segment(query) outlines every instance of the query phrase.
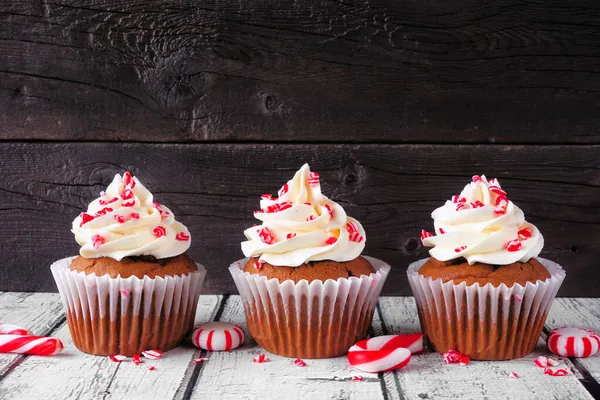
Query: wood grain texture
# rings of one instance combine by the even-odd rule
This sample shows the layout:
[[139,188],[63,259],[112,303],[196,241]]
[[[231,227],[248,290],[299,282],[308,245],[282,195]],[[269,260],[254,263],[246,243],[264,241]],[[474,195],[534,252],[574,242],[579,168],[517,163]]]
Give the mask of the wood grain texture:
[[600,17],[600,6],[597,2],[514,0],[495,2],[370,0],[365,2],[269,0],[255,2],[170,0],[165,1],[75,0],[48,1],[22,0],[0,4],[0,139],[178,141],[251,140],[518,143],[599,143],[600,121],[598,50],[600,34],[595,23]]
[[475,172],[498,177],[512,200],[523,209],[529,221],[537,225],[547,240],[542,255],[565,266],[567,278],[560,293],[564,296],[599,296],[597,260],[600,252],[600,146],[517,146],[345,145],[122,144],[92,143],[41,144],[31,143],[0,143],[0,216],[4,225],[0,249],[0,290],[54,291],[55,287],[48,266],[55,260],[79,252],[70,230],[72,221],[110,182],[115,174],[127,169],[139,177],[160,202],[168,205],[193,234],[191,256],[209,269],[204,293],[237,293],[227,269],[230,263],[243,257],[240,248],[244,229],[255,223],[251,212],[258,208],[260,194],[276,192],[305,161],[321,173],[323,192],[344,207],[349,214],[362,222],[367,232],[366,254],[388,261],[393,269],[384,289],[387,294],[410,294],[404,271],[409,263],[429,255],[418,239],[421,228],[432,229],[430,213],[466,185]]
[[[62,305],[59,295],[54,293],[50,294],[46,293],[0,292],[0,323],[13,324],[29,329],[35,335],[43,336],[51,334],[63,320]],[[17,354],[0,354],[0,379],[27,356]]]
[[[533,360],[540,355],[548,355],[544,340],[540,339],[538,346],[533,353],[520,359],[500,362],[484,361],[472,361],[467,367],[456,364],[444,364],[440,354],[429,352],[412,358],[408,366],[393,373],[402,391],[402,399],[408,400],[461,398],[484,399],[528,399],[535,400],[540,398],[561,400],[566,399],[594,399],[579,381],[575,368],[567,358],[558,358],[562,365],[570,371],[569,375],[559,378],[544,375],[543,370],[533,365]],[[382,297],[379,302],[382,319],[389,334],[420,331],[414,297]],[[509,379],[510,372],[516,372],[520,379]]]
[[[556,299],[550,311],[546,324],[549,330],[564,326],[580,327],[595,330],[593,331],[600,332],[600,299],[596,298],[563,298]],[[581,358],[577,359],[597,382],[600,382],[600,352],[594,356],[586,358]],[[600,395],[600,390],[597,394]]]
[[[342,399],[384,399],[377,374],[365,374],[351,368],[344,357],[316,360],[305,360],[307,367],[296,366],[291,359],[267,353],[259,347],[249,334],[246,328],[243,304],[239,296],[231,296],[228,300],[220,320],[234,323],[242,326],[245,331],[246,339],[242,347],[230,352],[212,352],[208,354],[209,359],[204,366],[190,399],[205,399],[209,398],[222,399],[313,399],[317,400]],[[264,352],[271,361],[256,365],[252,358]],[[352,382],[352,376],[363,375],[363,382]]]
[[[181,346],[165,354],[162,359],[144,363],[137,367],[131,362],[114,363],[106,357],[91,356],[77,350],[73,344],[66,324],[53,335],[64,341],[65,349],[60,355],[49,357],[28,357],[8,374],[0,383],[0,398],[7,400],[37,399],[41,398],[53,400],[98,399],[104,400],[125,398],[149,400],[173,398],[179,386],[183,383],[187,367],[194,355],[194,348],[190,346]],[[202,296],[196,316],[196,322],[204,322],[213,316],[221,300],[220,296]],[[150,365],[156,366],[156,370],[150,371],[146,368]],[[39,310],[52,311],[41,306]],[[60,315],[65,316],[61,308]]]

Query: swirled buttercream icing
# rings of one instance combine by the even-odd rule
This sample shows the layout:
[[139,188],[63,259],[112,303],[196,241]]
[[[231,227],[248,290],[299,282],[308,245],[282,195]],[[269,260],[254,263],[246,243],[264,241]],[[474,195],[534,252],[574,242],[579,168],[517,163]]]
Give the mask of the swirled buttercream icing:
[[311,261],[330,260],[341,262],[353,260],[360,255],[365,246],[366,236],[362,225],[356,220],[348,216],[342,207],[321,193],[319,175],[315,172],[311,172],[308,164],[304,164],[292,179],[283,185],[276,198],[269,194],[263,195],[260,202],[261,210],[255,211],[254,215],[263,224],[246,229],[244,233],[247,240],[241,243],[242,250],[246,257],[260,257],[258,262],[266,262],[272,265],[295,267]]
[[523,211],[511,201],[496,179],[487,180],[485,176],[474,176],[472,182],[465,186],[464,190],[432,213],[436,236],[423,230],[421,237],[423,245],[432,248],[429,252],[431,256],[441,261],[445,261],[463,257],[471,264],[478,262],[494,265],[505,265],[520,261],[525,262],[539,255],[544,243],[543,236],[536,227],[525,220]]
[[73,222],[72,231],[78,244],[81,245],[80,255],[87,258],[109,257],[119,261],[125,257],[148,255],[159,259],[176,256],[185,252],[190,247],[190,233],[184,225],[176,221],[170,209],[154,201],[153,196],[139,180],[126,172],[122,177],[117,174],[112,182],[100,196],[89,204],[87,211],[79,215]]

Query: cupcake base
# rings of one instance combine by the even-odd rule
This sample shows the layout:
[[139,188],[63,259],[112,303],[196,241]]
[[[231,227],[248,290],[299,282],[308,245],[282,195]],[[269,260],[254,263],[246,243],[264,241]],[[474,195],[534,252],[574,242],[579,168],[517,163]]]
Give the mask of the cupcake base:
[[249,331],[259,345],[269,352],[288,357],[313,359],[343,356],[353,344],[365,338],[372,319],[378,297],[390,269],[388,265],[377,259],[368,258],[377,271],[366,276],[313,281],[309,284],[305,279],[295,283],[291,280],[280,281],[242,271],[247,259],[241,260],[231,265],[230,270],[243,301]]
[[559,265],[548,260],[537,258],[550,272],[550,278],[534,283],[529,282],[523,286],[517,283],[508,288],[505,284],[495,287],[490,284],[482,286],[477,283],[467,286],[465,282],[455,285],[452,281],[444,283],[439,279],[426,278],[418,273],[419,268],[428,260],[421,260],[410,265],[408,271],[409,282],[416,301],[421,327],[429,345],[436,351],[442,353],[454,349],[476,360],[506,360],[522,357],[533,351],[541,334],[550,306],[566,274]]
[[129,356],[148,350],[167,351],[178,345],[192,329],[199,296],[206,271],[200,264],[196,272],[181,276],[170,276],[150,278],[146,276],[142,279],[133,276],[126,278],[112,278],[107,275],[98,276],[70,270],[71,257],[55,262],[51,268],[66,310],[67,320],[74,345],[81,351],[95,355],[107,355],[118,354]]

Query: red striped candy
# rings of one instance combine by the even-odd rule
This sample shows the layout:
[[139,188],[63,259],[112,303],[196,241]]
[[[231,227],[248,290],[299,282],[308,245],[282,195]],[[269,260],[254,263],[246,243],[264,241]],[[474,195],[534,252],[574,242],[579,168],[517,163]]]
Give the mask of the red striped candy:
[[421,241],[422,241],[427,238],[433,237],[433,234],[427,231],[423,230],[421,232]]
[[163,353],[159,350],[146,350],[148,351],[143,351],[142,354],[145,358],[152,359],[158,359],[162,357]]
[[240,327],[234,324],[225,322],[209,322],[197,326],[192,333],[192,341],[195,346],[205,350],[216,351],[223,351],[235,349],[243,343],[244,339],[244,333]]
[[320,184],[320,178],[318,173],[316,172],[311,172],[309,175],[309,185],[312,186],[316,186]]
[[31,331],[25,328],[20,327],[16,325],[10,324],[0,324],[0,334],[4,334],[23,335],[32,335]]
[[50,337],[23,335],[3,334],[0,337],[0,353],[12,353],[38,355],[55,355],[61,352],[64,347],[62,343],[59,339]]
[[324,206],[326,209],[329,215],[331,220],[335,219],[334,218],[334,212],[330,205],[326,204]]
[[263,243],[270,245],[275,243],[275,241],[274,237],[272,233],[268,228],[264,227],[260,229],[259,228],[258,233],[260,238]]
[[563,327],[552,330],[548,336],[547,343],[549,350],[556,354],[571,357],[588,357],[597,353],[600,348],[600,336],[592,330],[582,328],[570,327]]
[[348,352],[348,360],[351,366],[366,372],[385,372],[400,368],[408,364],[410,360],[411,354],[423,353],[423,335],[419,333],[415,334],[401,335],[385,335],[361,341],[350,348]]

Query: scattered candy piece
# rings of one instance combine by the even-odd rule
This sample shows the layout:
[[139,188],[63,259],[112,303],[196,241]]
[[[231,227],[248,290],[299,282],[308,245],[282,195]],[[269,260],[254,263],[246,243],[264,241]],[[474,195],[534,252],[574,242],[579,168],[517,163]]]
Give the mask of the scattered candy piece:
[[417,354],[423,352],[423,335],[419,333],[415,334],[399,335],[384,335],[361,341],[352,346],[348,351],[348,360],[351,366],[366,372],[384,372],[389,371],[403,367],[409,363],[412,354]]
[[460,211],[462,209],[466,207],[466,203],[460,202],[462,203],[458,203],[456,207],[456,211]]
[[311,172],[309,175],[309,185],[312,186],[316,186],[320,184],[320,178],[319,174],[315,172]]
[[549,334],[547,340],[547,345],[550,351],[559,355],[571,357],[588,357],[598,353],[600,346],[600,337],[596,332],[587,329],[572,327],[563,327],[552,330]]
[[352,379],[352,381],[363,381],[364,378],[361,376],[353,376]]
[[256,363],[263,363],[271,361],[264,355],[266,354],[261,354],[255,357],[254,357],[253,361]]
[[445,363],[450,364],[460,363],[464,356],[463,354],[453,349],[451,349],[446,352],[442,354],[443,359]]
[[259,270],[263,268],[263,262],[259,261],[261,260],[256,260],[253,265],[255,269],[259,269]]
[[315,219],[315,216],[313,215],[310,216],[306,218],[308,219],[305,221],[311,221]]
[[519,379],[519,375],[515,372],[513,372],[509,375],[509,379]]
[[541,368],[545,368],[549,366],[555,366],[559,364],[558,361],[555,360],[551,358],[543,356],[538,356],[533,362],[537,367]]
[[124,216],[120,215],[114,215],[113,217],[116,222],[120,223],[124,223],[126,222],[126,218]]
[[132,174],[131,176],[130,172],[126,171],[123,175],[123,179],[122,179],[124,186],[129,186],[134,187],[132,186],[136,184],[135,183],[132,178]]
[[564,376],[568,375],[568,370],[563,368],[559,369],[553,371],[553,370],[549,368],[545,368],[544,370],[544,374],[546,375],[553,376]]
[[109,207],[105,207],[98,211],[95,215],[95,217],[97,217],[105,215],[108,213],[113,211],[113,209]]
[[123,361],[127,359],[127,357],[123,355],[111,355],[110,354],[109,359],[114,362],[119,362]]
[[439,228],[439,232],[440,234],[444,234],[447,233],[443,230],[445,229]]
[[105,200],[100,199],[99,202],[100,205],[106,205],[114,202],[118,200],[118,199],[119,198],[116,197],[112,198],[113,199],[107,201]]
[[268,200],[272,200],[272,194],[263,194],[261,197],[261,199]]
[[141,216],[137,213],[131,213],[131,215],[130,216],[132,220],[138,220],[140,217]]
[[263,243],[268,244],[273,244],[276,242],[272,233],[268,228],[264,227],[260,229],[259,228],[258,233],[260,238]]
[[135,199],[130,199],[122,202],[121,205],[124,207],[131,207],[135,206]]
[[0,337],[0,353],[12,353],[38,355],[55,355],[60,353],[64,347],[62,343],[58,338],[26,335],[3,334]]
[[143,351],[142,354],[145,357],[149,359],[158,359],[162,357],[163,353],[159,350],[146,350],[148,351]]
[[506,243],[505,247],[507,251],[511,252],[515,252],[518,251],[522,249],[522,245],[520,241],[517,239],[513,240],[512,240]]
[[226,322],[210,322],[196,326],[192,333],[192,341],[195,346],[205,350],[218,351],[231,350],[240,346],[244,340],[244,333],[240,327],[234,324]]
[[102,245],[105,243],[105,238],[100,235],[96,234],[97,235],[93,235],[91,239],[94,248],[97,249]]
[[363,241],[364,239],[364,237],[357,232],[353,232],[349,234],[349,240],[353,242],[359,243]]
[[516,295],[515,294],[514,299],[518,302],[522,302],[522,298],[520,296]]
[[291,232],[293,233],[288,233],[286,236],[287,239],[291,239],[295,237],[296,235],[296,233]]
[[153,371],[157,368],[154,366],[149,366],[148,369],[149,371]]
[[0,324],[0,334],[4,334],[23,335],[32,335],[32,332],[29,330],[16,325],[10,324]]
[[123,200],[127,200],[133,198],[133,192],[130,188],[126,189],[121,193],[121,197]]
[[286,182],[286,185],[285,183],[279,191],[278,194],[279,198],[280,197],[284,195],[288,192],[289,188],[289,186]]
[[473,183],[481,183],[482,181],[482,180],[481,176],[476,175],[475,174],[472,178]]
[[331,220],[334,220],[334,212],[330,205],[326,204],[324,206],[326,209],[329,215]]
[[518,231],[518,236],[520,240],[526,240],[532,237],[532,233],[530,229],[528,228],[524,228]]
[[462,246],[455,248],[454,252],[455,251],[457,253],[458,253],[465,250],[466,248],[467,250],[467,246]]
[[485,204],[478,200],[474,201],[476,202],[471,202],[471,206],[474,208],[480,208],[485,206]]
[[89,214],[85,213],[81,213],[80,216],[82,220],[80,224],[80,227],[89,222],[96,218],[95,217]]
[[132,358],[133,362],[136,366],[140,365],[142,362],[140,354],[133,354]]
[[305,367],[307,366],[306,362],[299,358],[295,360],[294,361],[293,363],[297,366],[301,367]]
[[453,195],[455,196],[452,196],[452,202],[457,204],[460,203],[466,203],[466,199],[465,197],[461,197],[457,195]]
[[470,357],[466,356],[463,355],[459,361],[459,364],[463,366],[465,366],[469,364],[470,362]]
[[208,358],[204,357],[200,358],[197,358],[192,361],[195,363],[196,363],[208,361]]

